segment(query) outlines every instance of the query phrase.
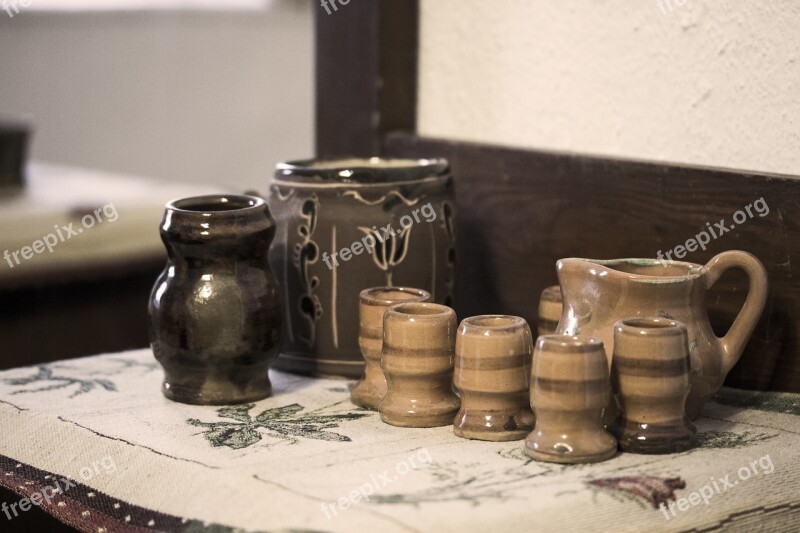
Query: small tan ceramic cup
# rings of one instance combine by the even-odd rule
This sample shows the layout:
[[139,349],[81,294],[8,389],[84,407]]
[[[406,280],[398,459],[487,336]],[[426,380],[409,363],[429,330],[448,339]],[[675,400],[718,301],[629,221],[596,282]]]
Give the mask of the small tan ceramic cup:
[[461,322],[456,338],[456,355],[454,384],[461,394],[461,406],[454,420],[454,432],[458,437],[491,441],[506,441],[523,439],[533,428],[534,417],[529,405],[529,389],[530,369],[533,345],[532,336],[527,322],[520,317],[504,315],[483,315],[467,318]]
[[560,286],[557,285],[548,287],[542,292],[539,303],[538,312],[538,335],[547,335],[555,333],[561,317],[563,305]]
[[687,329],[685,325],[674,320],[658,317],[643,317],[619,320],[614,327],[614,351],[612,359],[612,382],[619,399],[623,416],[618,432],[620,448],[626,452],[653,454],[681,452],[694,446],[696,430],[686,417],[685,406],[690,387],[689,376],[689,358]]
[[429,300],[431,295],[426,291],[412,288],[396,287],[376,287],[362,290],[360,294],[359,315],[359,344],[360,350],[365,360],[365,369],[364,374],[351,391],[351,399],[352,403],[361,407],[377,410],[380,402],[386,394],[387,388],[386,380],[380,365],[383,340],[383,320],[385,312],[390,306],[401,302],[418,301],[424,302]]
[[450,307],[431,303],[414,302],[393,305],[384,315],[384,332],[381,365],[387,380],[387,393],[379,405],[381,419],[388,424],[405,427],[430,427],[450,425],[459,407],[459,399],[453,392],[454,348],[457,325],[455,312]]
[[602,461],[614,456],[617,450],[617,440],[603,428],[602,413],[610,398],[609,372],[603,342],[594,338],[556,335],[538,337],[533,357],[530,400],[536,417],[535,428],[526,441],[526,453],[536,460],[559,463],[586,463]]

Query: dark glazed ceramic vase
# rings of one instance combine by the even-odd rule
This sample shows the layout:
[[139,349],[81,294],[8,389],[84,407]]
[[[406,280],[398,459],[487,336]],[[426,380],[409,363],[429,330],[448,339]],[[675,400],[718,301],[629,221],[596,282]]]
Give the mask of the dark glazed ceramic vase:
[[168,263],[152,290],[149,308],[151,345],[156,358],[164,368],[163,394],[169,399],[190,404],[229,404],[260,400],[271,394],[268,368],[278,353],[281,345],[283,312],[279,286],[268,265],[268,250],[275,233],[275,223],[264,200],[253,196],[226,195],[188,198],[168,203],[161,225],[161,235],[168,252]]
[[358,345],[359,294],[363,289],[382,286],[416,287],[430,293],[432,302],[451,305],[455,280],[456,252],[454,186],[446,160],[369,159],[291,162],[278,165],[269,201],[279,229],[270,257],[271,265],[282,285],[286,304],[287,339],[275,367],[285,370],[315,375],[336,375],[357,378],[363,374],[364,364]]

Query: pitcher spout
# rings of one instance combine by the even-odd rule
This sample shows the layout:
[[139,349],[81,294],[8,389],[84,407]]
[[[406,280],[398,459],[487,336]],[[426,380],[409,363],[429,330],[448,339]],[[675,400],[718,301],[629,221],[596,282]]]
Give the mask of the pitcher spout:
[[[655,301],[673,300],[676,294],[679,300],[687,299],[693,283],[700,274],[702,267],[693,263],[637,258],[602,260],[579,258],[566,258],[558,261],[556,266],[564,305],[557,333],[575,335],[587,333],[583,326],[591,322],[597,324],[600,317],[614,318],[618,308],[627,308],[627,312],[637,315]],[[631,300],[626,303],[623,299]]]
[[[562,313],[556,333],[567,335],[582,335],[583,326],[592,322],[593,310],[596,306],[598,294],[588,289],[596,284],[592,281],[603,268],[593,261],[579,258],[566,258],[558,261],[556,266],[563,304]],[[602,297],[605,298],[606,292],[604,288]]]

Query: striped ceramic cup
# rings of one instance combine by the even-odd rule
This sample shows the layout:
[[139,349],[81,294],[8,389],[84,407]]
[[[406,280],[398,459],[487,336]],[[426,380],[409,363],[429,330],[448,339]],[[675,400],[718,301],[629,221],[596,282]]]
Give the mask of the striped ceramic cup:
[[637,453],[673,453],[692,448],[697,430],[689,421],[685,411],[685,403],[690,389],[687,326],[677,321],[660,317],[639,317],[619,320],[614,327],[614,351],[612,361],[612,382],[623,410],[623,419],[618,431],[619,444],[623,451]]
[[536,417],[536,426],[526,441],[526,450],[529,456],[541,461],[561,463],[586,463],[602,461],[615,455],[617,448],[616,439],[603,428],[602,415],[610,397],[609,372],[603,342],[594,338],[556,335],[547,335],[538,337],[534,352],[532,370],[530,402]]
[[379,405],[380,418],[387,424],[404,427],[433,427],[450,425],[459,407],[459,399],[453,391],[454,349],[457,324],[455,311],[450,307],[434,303],[412,302],[393,305],[384,315],[384,332],[381,365],[387,380],[387,393]]
[[529,405],[529,385],[531,360],[533,345],[531,331],[526,321],[520,317],[505,315],[482,315],[468,318],[461,322],[456,338],[456,355],[454,383],[461,394],[461,407],[454,420],[454,434],[464,438],[493,441],[523,440],[533,427],[534,417]]
[[426,291],[419,289],[400,287],[377,287],[362,290],[360,294],[359,311],[359,346],[365,361],[365,369],[364,374],[351,391],[351,400],[354,404],[365,408],[377,410],[380,402],[386,394],[387,390],[386,379],[380,365],[383,340],[383,323],[385,311],[392,305],[403,302],[422,301],[428,301],[432,295]]

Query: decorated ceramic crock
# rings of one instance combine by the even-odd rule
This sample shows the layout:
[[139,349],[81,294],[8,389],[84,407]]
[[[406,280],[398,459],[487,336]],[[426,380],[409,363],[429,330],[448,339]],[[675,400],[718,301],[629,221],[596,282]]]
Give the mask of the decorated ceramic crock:
[[308,374],[359,377],[365,368],[358,344],[358,308],[361,289],[378,286],[397,286],[414,287],[431,292],[431,302],[452,305],[456,265],[456,248],[454,186],[447,161],[440,159],[413,160],[409,159],[352,159],[296,161],[278,164],[268,203],[279,227],[270,257],[271,265],[281,284],[286,305],[286,338],[283,350],[275,366],[284,370]]
[[268,265],[267,251],[275,231],[275,224],[264,200],[258,197],[233,195],[213,195],[180,199],[167,204],[160,229],[162,239],[168,251],[168,263],[153,288],[149,304],[149,323],[151,346],[165,373],[162,391],[168,399],[191,404],[232,404],[259,400],[271,394],[271,385],[268,375],[269,366],[278,354],[281,342],[283,311],[279,286]]

